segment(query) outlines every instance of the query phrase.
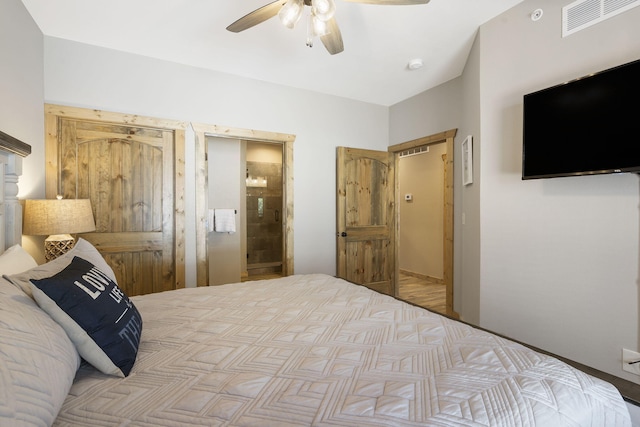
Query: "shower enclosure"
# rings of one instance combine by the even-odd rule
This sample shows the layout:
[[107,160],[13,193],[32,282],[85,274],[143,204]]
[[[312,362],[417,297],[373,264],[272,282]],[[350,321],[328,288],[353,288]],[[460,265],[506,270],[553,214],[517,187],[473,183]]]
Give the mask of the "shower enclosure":
[[246,178],[246,231],[247,273],[250,279],[251,275],[278,274],[282,273],[283,243],[282,216],[283,197],[282,168],[282,147],[271,144],[253,143],[247,143]]

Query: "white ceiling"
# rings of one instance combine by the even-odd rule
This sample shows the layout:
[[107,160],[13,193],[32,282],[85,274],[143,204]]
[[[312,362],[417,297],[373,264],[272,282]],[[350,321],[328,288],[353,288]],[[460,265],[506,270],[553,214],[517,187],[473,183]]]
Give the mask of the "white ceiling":
[[[231,33],[225,29],[232,22],[273,0],[21,0],[45,36],[61,38],[295,87],[372,103],[389,106],[456,77],[461,74],[477,29],[483,23],[524,0],[432,0],[426,5],[395,6],[360,4],[337,0],[336,19],[342,32],[345,48],[341,54],[330,56],[318,39],[310,49],[305,44],[306,24],[302,18],[294,30],[286,29],[276,17],[240,33]],[[408,62],[414,58],[421,58],[425,66],[415,71],[408,70]]]

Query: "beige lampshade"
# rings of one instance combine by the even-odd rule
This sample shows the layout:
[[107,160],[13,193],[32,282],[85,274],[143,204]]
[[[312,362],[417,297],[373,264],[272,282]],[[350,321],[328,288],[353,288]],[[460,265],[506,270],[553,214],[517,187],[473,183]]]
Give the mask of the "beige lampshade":
[[95,231],[95,224],[91,204],[89,199],[43,199],[39,200],[26,200],[25,203],[23,234],[28,235],[49,235],[82,233]]

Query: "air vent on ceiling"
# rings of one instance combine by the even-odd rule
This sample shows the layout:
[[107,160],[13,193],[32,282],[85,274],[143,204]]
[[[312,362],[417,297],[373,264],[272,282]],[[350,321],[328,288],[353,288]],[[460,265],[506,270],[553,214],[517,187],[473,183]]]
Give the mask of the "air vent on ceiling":
[[400,157],[407,157],[421,154],[429,152],[429,147],[430,146],[426,145],[425,146],[421,146],[413,148],[403,151],[400,153]]
[[578,0],[562,8],[562,36],[565,37],[590,26],[640,5],[640,0]]

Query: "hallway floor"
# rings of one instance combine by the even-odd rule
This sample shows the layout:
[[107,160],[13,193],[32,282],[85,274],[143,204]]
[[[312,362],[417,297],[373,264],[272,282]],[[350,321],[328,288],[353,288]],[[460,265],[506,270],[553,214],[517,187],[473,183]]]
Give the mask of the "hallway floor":
[[427,308],[442,314],[446,314],[446,285],[432,281],[427,279],[423,279],[400,273],[398,298],[402,299],[425,308]]

